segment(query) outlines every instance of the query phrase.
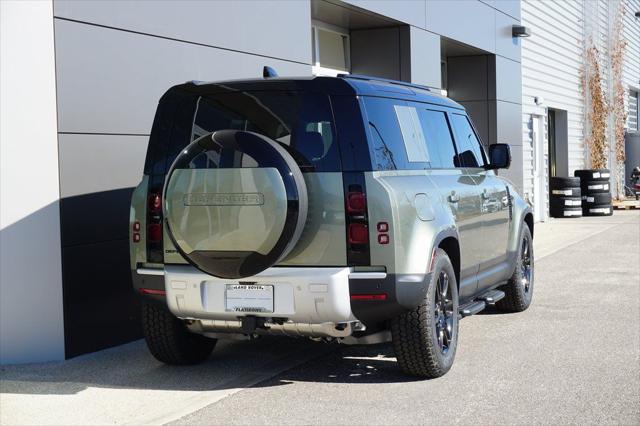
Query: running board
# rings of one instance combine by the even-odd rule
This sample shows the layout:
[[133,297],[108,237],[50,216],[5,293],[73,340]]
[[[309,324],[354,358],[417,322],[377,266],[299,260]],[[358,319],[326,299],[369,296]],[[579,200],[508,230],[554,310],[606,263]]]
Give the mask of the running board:
[[487,292],[481,295],[474,300],[463,305],[459,307],[459,316],[463,318],[469,316],[476,314],[485,309],[487,305],[492,305],[505,297],[505,292],[495,289]]
[[477,300],[471,302],[464,305],[459,308],[459,313],[461,317],[465,317],[470,316],[476,314],[486,308],[486,303],[481,300]]
[[494,304],[505,297],[505,293],[502,291],[495,289],[484,294],[477,298],[478,300],[482,300],[488,304],[493,305]]

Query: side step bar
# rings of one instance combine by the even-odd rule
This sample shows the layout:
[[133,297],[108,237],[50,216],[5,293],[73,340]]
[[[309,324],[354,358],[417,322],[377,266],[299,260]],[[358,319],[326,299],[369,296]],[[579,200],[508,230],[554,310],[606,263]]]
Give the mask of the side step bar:
[[494,304],[498,301],[502,299],[506,296],[504,292],[496,289],[493,289],[477,298],[484,301],[488,304]]
[[486,305],[485,301],[477,300],[478,301],[473,301],[464,305],[459,308],[459,314],[462,318],[473,315],[485,309]]
[[459,307],[459,316],[463,318],[469,316],[476,314],[485,309],[487,305],[492,305],[505,297],[505,292],[495,289],[487,292],[478,297],[474,300],[463,305]]

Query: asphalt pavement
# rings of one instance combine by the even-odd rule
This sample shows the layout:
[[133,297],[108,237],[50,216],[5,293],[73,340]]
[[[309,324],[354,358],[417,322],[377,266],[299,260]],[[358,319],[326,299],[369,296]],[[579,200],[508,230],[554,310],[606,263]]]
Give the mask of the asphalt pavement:
[[2,367],[0,374],[0,424],[201,424],[477,424],[570,424],[583,423],[640,424],[640,211],[616,212],[613,217],[554,220],[537,225],[534,237],[536,263],[534,298],[531,308],[522,314],[506,314],[490,311],[462,320],[456,361],[450,373],[436,380],[418,380],[406,377],[399,370],[390,345],[359,347],[320,344],[301,340],[267,338],[252,342],[223,342],[206,364],[185,368],[168,367],[154,361],[139,342],[59,363]]

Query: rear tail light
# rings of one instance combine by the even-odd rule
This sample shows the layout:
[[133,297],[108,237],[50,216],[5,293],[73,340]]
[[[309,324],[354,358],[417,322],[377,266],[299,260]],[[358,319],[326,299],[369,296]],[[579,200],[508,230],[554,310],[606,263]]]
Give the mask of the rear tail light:
[[367,204],[364,174],[360,172],[345,172],[343,177],[345,200],[345,214],[347,245],[347,261],[349,266],[361,266],[370,264],[370,253],[369,232],[367,210]]
[[366,211],[366,198],[364,192],[349,192],[347,195],[347,200],[346,205],[347,209],[347,213],[355,215],[363,215]]
[[149,242],[156,243],[160,242],[162,238],[162,227],[160,223],[152,223],[147,226],[147,239]]
[[162,202],[162,197],[159,188],[154,186],[155,188],[149,190],[147,201],[146,235],[147,255],[148,261],[153,262],[163,262],[163,251]]
[[354,245],[361,245],[368,244],[369,239],[368,228],[367,224],[357,223],[350,223],[349,226],[348,236],[349,244]]

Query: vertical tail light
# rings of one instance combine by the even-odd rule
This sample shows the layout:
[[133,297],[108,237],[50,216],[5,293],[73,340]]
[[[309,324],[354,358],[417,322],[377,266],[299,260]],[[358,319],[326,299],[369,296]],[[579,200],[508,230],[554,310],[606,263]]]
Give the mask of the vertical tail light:
[[349,266],[365,266],[370,264],[370,252],[369,233],[367,209],[367,201],[365,187],[364,174],[360,172],[347,172],[343,174],[343,179],[345,199],[345,217],[347,244],[347,261]]
[[148,241],[153,243],[157,243],[161,242],[162,238],[162,227],[160,223],[152,223],[147,226],[147,239]]
[[149,213],[156,214],[160,213],[161,211],[162,204],[161,195],[158,193],[151,193],[148,198],[148,209]]
[[163,262],[163,251],[162,203],[162,198],[160,190],[150,190],[147,199],[147,207],[146,236],[148,260],[151,262]]

